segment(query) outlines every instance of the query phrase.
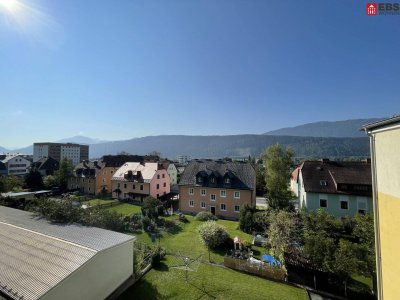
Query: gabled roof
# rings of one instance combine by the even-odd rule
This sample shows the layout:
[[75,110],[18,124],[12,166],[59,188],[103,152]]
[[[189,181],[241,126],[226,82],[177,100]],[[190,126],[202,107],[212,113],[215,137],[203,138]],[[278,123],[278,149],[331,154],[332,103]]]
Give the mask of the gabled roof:
[[396,116],[379,121],[367,124],[363,126],[363,129],[367,131],[371,131],[375,130],[389,126],[400,124],[400,115],[394,115]]
[[141,177],[144,181],[145,182],[150,182],[153,178],[158,169],[158,164],[157,162],[153,163],[147,162],[143,164],[144,163],[136,162],[127,162],[117,170],[111,180],[129,181],[129,179],[127,179],[125,175],[129,173],[130,172],[132,172],[132,175],[136,176],[140,171]]
[[31,165],[32,169],[41,170],[57,170],[59,167],[59,162],[51,157],[44,157],[39,160],[35,162]]
[[131,236],[98,228],[75,225],[55,225],[37,217],[33,213],[0,206],[0,292],[14,299],[38,299],[81,267],[99,252],[133,240],[134,236]]
[[159,156],[149,155],[142,156],[140,155],[106,155],[101,158],[101,161],[104,163],[105,167],[113,167],[118,168],[125,164],[127,162],[155,162],[159,160]]
[[371,187],[372,185],[371,165],[369,161],[365,162],[338,162],[326,160],[327,161],[305,161],[301,168],[301,174],[303,181],[305,192],[322,193],[358,194],[370,194],[370,192],[356,191],[346,191],[338,189],[339,185],[360,186],[367,186]]
[[76,177],[94,177],[101,171],[104,166],[104,163],[100,161],[94,160],[96,161],[84,161],[80,163],[74,168],[73,175]]
[[[217,186],[224,186],[225,188],[242,189],[255,189],[255,184],[256,176],[254,168],[250,164],[241,162],[231,162],[207,160],[192,160],[186,167],[180,179],[179,185],[197,185],[196,176],[201,175],[202,177],[207,176],[207,177],[214,176],[217,178]],[[229,187],[224,185],[223,178],[225,175],[231,177],[232,179]],[[203,186],[208,184],[207,180],[203,180]]]
[[291,179],[296,182],[298,181],[298,178],[299,172],[301,168],[301,166],[298,166],[298,168],[297,166],[291,174]]

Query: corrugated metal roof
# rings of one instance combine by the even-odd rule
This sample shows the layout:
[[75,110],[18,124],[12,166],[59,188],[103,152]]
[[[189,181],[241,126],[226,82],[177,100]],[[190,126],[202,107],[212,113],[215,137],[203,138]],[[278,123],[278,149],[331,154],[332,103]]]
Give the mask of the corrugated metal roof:
[[100,251],[134,239],[135,237],[98,228],[75,225],[55,225],[37,217],[31,213],[6,207],[0,206],[0,292],[14,299],[38,299],[88,261]]
[[24,299],[37,299],[47,292],[96,254],[97,251],[61,240],[8,224],[0,222],[0,290],[15,299],[20,299],[22,295]]
[[0,222],[11,224],[57,238],[90,248],[94,250],[100,251],[134,239],[134,237],[120,233],[94,227],[89,227],[76,224],[52,224],[42,218],[37,217],[32,213],[2,206],[0,206]]

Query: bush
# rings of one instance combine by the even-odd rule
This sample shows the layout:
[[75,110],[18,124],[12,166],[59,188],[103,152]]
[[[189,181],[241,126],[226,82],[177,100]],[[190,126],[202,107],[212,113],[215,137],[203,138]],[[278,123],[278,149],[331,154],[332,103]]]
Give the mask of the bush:
[[216,221],[218,218],[216,216],[211,213],[206,211],[201,211],[203,212],[199,212],[195,217],[196,220],[203,221],[207,221],[212,220]]
[[206,221],[206,222],[198,227],[197,230],[198,231],[200,236],[200,240],[208,247],[212,249],[213,249],[224,243],[229,237],[229,236],[224,226],[218,224],[214,221]]
[[179,215],[179,221],[183,222],[184,223],[188,223],[189,222],[185,215],[181,213]]

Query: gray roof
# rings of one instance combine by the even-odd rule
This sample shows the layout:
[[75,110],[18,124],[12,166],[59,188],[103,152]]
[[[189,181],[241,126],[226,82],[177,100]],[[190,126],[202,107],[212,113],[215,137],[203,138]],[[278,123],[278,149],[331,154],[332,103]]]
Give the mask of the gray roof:
[[363,126],[363,129],[367,131],[374,130],[387,126],[398,124],[400,123],[400,115],[394,115],[396,116],[379,121],[367,124]]
[[[255,170],[249,163],[239,162],[227,162],[219,160],[218,161],[210,160],[192,160],[186,167],[180,179],[179,185],[198,185],[205,186],[210,185],[208,178],[215,176],[217,180],[217,184],[211,186],[237,189],[248,189],[252,190],[255,189],[256,177]],[[231,184],[228,186],[224,184],[223,179],[226,175],[231,178]],[[205,176],[202,184],[198,184],[196,180],[198,176]]]
[[38,299],[93,257],[100,251],[133,240],[134,237],[98,228],[75,225],[54,225],[36,217],[31,213],[10,208],[0,206],[0,292],[14,299]]
[[0,222],[7,223],[54,237],[98,251],[104,250],[133,239],[135,238],[129,235],[94,227],[89,227],[76,224],[51,224],[43,218],[37,217],[33,213],[1,206],[0,207]]

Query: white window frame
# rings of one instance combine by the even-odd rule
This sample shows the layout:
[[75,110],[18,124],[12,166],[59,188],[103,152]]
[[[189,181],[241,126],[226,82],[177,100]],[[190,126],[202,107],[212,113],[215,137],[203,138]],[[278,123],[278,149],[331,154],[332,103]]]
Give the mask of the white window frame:
[[206,202],[202,201],[200,206],[202,209],[206,209]]
[[[329,199],[325,198],[320,197],[319,202],[319,208],[326,208],[327,210],[328,206],[328,200]],[[325,207],[321,206],[321,200],[325,200],[326,202],[326,206]]]
[[[216,194],[210,194],[210,201],[216,201]],[[215,196],[213,197],[213,196]],[[214,199],[213,199],[214,198]]]
[[[235,205],[234,208],[234,212],[239,213],[240,211],[240,205]],[[235,209],[238,207],[238,210]]]
[[[220,190],[220,197],[225,198],[226,198],[226,190]],[[224,195],[221,194],[224,193]]]
[[[340,196],[339,201],[339,209],[342,210],[348,211],[349,209],[349,197],[347,196]],[[347,202],[347,210],[346,208],[342,208],[341,205],[342,202]]]
[[[221,203],[220,206],[220,211],[226,211],[226,205],[225,203]],[[225,209],[222,209],[222,205],[224,205],[225,207]]]
[[189,200],[189,207],[194,207],[194,200]]
[[[234,198],[236,199],[240,199],[240,191],[235,191],[234,194]],[[236,193],[238,193],[238,197],[237,198]]]
[[200,192],[201,196],[206,196],[206,189],[201,189],[201,194]]
[[189,188],[189,195],[194,195],[194,188]]

